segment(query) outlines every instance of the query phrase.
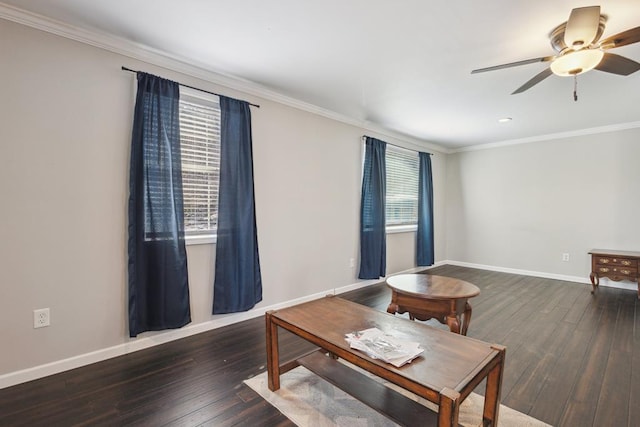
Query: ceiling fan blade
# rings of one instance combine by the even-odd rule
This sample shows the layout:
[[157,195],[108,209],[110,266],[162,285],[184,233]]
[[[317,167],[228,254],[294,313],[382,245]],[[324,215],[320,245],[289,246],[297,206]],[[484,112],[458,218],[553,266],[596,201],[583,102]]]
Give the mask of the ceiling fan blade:
[[572,10],[566,25],[564,36],[566,46],[571,48],[578,49],[588,46],[596,39],[598,32],[600,20],[600,6],[592,6],[588,7],[576,8]]
[[491,71],[524,65],[540,62],[547,62],[553,60],[556,56],[549,56],[545,57],[536,58],[514,62],[495,66],[493,66],[474,70],[470,73],[473,74]]
[[603,49],[607,49],[632,44],[640,41],[640,26],[639,26],[614,35],[606,38],[600,44]]
[[605,52],[602,61],[594,68],[600,71],[626,76],[640,70],[640,63],[637,62],[625,57],[616,54]]
[[513,92],[512,95],[521,93],[529,89],[540,82],[548,77],[553,74],[550,68],[547,68],[535,76]]

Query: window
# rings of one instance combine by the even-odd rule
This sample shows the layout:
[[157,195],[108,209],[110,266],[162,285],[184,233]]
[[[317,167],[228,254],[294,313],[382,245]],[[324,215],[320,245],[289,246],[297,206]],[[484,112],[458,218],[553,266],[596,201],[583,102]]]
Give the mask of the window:
[[184,212],[185,236],[193,236],[212,235],[216,234],[217,220],[218,194],[220,157],[220,110],[217,97],[203,95],[199,93],[192,93],[181,88],[179,107],[179,116],[180,124]]
[[386,158],[385,157],[386,167],[386,226],[417,225],[418,203],[419,169],[419,158],[417,152],[406,150],[387,145]]

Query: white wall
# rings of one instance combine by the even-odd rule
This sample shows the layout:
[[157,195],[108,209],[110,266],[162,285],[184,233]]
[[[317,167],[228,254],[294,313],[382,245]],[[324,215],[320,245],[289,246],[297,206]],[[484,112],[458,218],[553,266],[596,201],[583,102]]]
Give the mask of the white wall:
[[[260,104],[261,109],[252,108],[257,225],[265,299],[257,307],[265,307],[356,283],[357,268],[350,268],[349,258],[358,258],[358,216],[360,192],[361,137],[364,133],[400,145],[412,145],[405,141],[200,80],[104,50],[0,19],[0,97],[0,199],[3,203],[0,212],[0,378],[10,383],[15,372],[94,352],[107,352],[136,342],[127,338],[126,222],[130,136],[135,85],[134,75],[119,69],[123,65]],[[207,324],[219,316],[211,316],[214,245],[196,245],[187,248],[193,324]],[[445,156],[437,152],[433,157],[436,236],[436,260],[443,260],[445,252],[444,205]],[[388,236],[388,274],[414,267],[414,233],[402,233]],[[51,309],[51,327],[33,330],[32,310],[46,307]],[[142,339],[163,334],[141,334]]]
[[[587,278],[590,272],[589,250],[595,248],[627,250],[640,250],[640,233],[638,184],[640,180],[640,128],[627,130],[452,154],[447,157],[447,209],[446,213],[447,259],[468,263]],[[570,262],[562,262],[561,253],[570,253]]]

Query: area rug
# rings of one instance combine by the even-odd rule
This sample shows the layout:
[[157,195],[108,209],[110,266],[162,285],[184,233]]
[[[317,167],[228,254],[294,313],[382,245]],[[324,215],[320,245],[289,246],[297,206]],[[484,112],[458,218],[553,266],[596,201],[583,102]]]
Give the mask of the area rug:
[[[266,372],[252,378],[245,380],[246,384],[298,426],[303,427],[331,427],[335,426],[362,427],[391,427],[397,424],[301,366],[281,375],[281,388],[274,393],[268,389]],[[482,426],[483,396],[473,393],[460,405],[459,424],[465,427]],[[549,425],[505,406],[501,405],[498,426],[503,427],[550,427]],[[398,391],[424,404],[432,404],[412,394],[394,387]]]

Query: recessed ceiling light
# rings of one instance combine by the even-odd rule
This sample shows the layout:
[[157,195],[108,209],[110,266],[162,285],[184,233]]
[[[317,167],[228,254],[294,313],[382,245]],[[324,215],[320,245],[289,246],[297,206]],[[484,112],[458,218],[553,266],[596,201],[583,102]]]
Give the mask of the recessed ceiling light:
[[506,118],[502,118],[498,119],[498,122],[501,123],[507,123],[513,120],[512,119],[511,117],[504,117]]

